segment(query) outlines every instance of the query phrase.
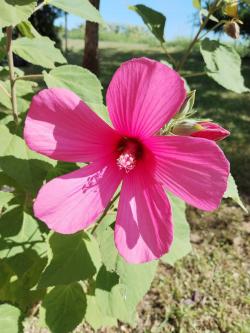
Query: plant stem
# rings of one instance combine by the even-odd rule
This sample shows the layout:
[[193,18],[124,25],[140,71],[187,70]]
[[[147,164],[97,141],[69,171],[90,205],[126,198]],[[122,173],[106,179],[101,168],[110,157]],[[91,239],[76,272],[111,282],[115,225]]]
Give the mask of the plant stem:
[[15,78],[14,63],[12,47],[12,38],[13,28],[14,27],[10,26],[6,28],[7,40],[7,55],[9,70],[10,86],[11,90],[11,94],[12,112],[14,120],[16,124],[17,127],[18,125],[18,117],[17,102],[15,84]]
[[214,4],[209,11],[209,12],[206,18],[200,26],[200,27],[194,38],[187,49],[185,53],[178,66],[177,65],[177,70],[180,71],[183,66],[188,58],[192,50],[196,43],[197,42],[199,41],[199,37],[201,33],[207,24],[211,16],[218,8],[220,3],[221,3],[221,0],[216,0]]
[[216,25],[206,32],[201,36],[200,35],[199,40],[201,40],[209,33],[213,31],[220,26],[226,22],[227,21],[223,20],[221,21],[216,24]]
[[39,80],[44,78],[44,75],[42,74],[33,74],[29,75],[26,75],[18,77],[15,78],[15,81],[22,80]]
[[188,78],[200,76],[206,75],[206,73],[204,70],[203,72],[199,72],[185,75],[183,75],[184,78]]
[[161,46],[166,55],[169,60],[174,66],[176,65],[176,61],[175,60],[169,53],[165,45],[165,43],[161,43]]
[[42,8],[43,6],[48,4],[48,0],[45,0],[39,4],[34,10],[33,13],[34,13]]
[[93,235],[100,223],[106,215],[107,214],[109,210],[118,198],[120,195],[120,190],[113,198],[109,203],[105,209],[103,213],[100,218],[99,218],[91,231],[92,236]]

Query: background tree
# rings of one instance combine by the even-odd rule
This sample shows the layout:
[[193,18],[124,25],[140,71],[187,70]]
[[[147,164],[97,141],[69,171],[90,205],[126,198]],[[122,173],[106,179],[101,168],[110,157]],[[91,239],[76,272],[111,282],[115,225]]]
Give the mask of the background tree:
[[[98,51],[99,29],[99,24],[92,22],[88,21],[86,22],[85,33],[85,46],[83,60],[83,67],[87,68],[88,69],[98,76],[99,74],[99,66]],[[95,6],[98,10],[100,6],[100,0],[90,0],[91,4]]]
[[36,11],[30,18],[30,20],[32,24],[41,35],[46,36],[47,36],[54,41],[55,41],[57,46],[61,46],[61,42],[59,36],[59,32],[60,28],[56,26],[55,25],[55,20],[61,16],[63,15],[63,11],[57,8],[50,6],[43,6],[41,9]]

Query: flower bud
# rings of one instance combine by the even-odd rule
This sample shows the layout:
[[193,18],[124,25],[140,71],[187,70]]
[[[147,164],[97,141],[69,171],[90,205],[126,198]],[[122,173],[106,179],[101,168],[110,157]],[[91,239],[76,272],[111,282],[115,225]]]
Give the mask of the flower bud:
[[179,123],[173,128],[172,133],[176,135],[182,135],[196,137],[204,138],[215,141],[221,140],[225,138],[230,135],[230,132],[225,129],[217,124],[216,123],[199,121],[201,122],[191,121],[187,120]]
[[176,135],[184,135],[188,136],[197,131],[199,131],[203,129],[204,128],[195,121],[191,120],[184,120],[182,121],[177,123],[172,130],[172,133]]
[[225,33],[229,36],[234,39],[239,39],[240,35],[240,28],[239,24],[235,21],[231,21],[226,23],[225,23],[223,27]]

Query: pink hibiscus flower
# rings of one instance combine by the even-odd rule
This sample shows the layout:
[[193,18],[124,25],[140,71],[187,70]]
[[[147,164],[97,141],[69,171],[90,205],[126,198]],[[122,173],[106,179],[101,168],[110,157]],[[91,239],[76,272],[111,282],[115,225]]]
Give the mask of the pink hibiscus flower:
[[140,58],[126,62],[117,70],[108,88],[107,97],[108,112],[114,128],[112,128],[101,119],[75,94],[65,89],[57,88],[44,90],[34,97],[25,124],[24,136],[29,148],[57,160],[73,162],[91,162],[87,166],[53,180],[44,185],[39,192],[34,205],[35,216],[45,222],[50,229],[60,233],[69,234],[87,228],[98,218],[110,201],[121,182],[122,184],[114,235],[116,247],[121,255],[130,263],[140,263],[159,258],[169,250],[173,239],[173,232],[171,208],[165,190],[169,191],[195,207],[209,211],[217,208],[226,189],[229,170],[229,164],[220,148],[214,142],[205,139],[181,136],[156,136],[160,129],[177,113],[185,99],[186,95],[182,79],[175,71],[160,63],[146,58]]

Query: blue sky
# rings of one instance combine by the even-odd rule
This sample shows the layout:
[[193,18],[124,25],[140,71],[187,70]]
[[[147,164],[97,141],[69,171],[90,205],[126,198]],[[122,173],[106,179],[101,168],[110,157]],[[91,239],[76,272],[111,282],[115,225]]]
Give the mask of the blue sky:
[[[167,39],[172,39],[181,36],[191,37],[193,33],[193,14],[196,12],[192,5],[192,0],[118,0],[101,0],[101,14],[107,23],[131,24],[138,25],[143,25],[142,21],[137,14],[129,10],[128,6],[140,3],[148,6],[163,13],[167,18],[167,23],[165,33]],[[80,18],[69,14],[68,24],[70,29],[77,27],[84,21]],[[58,20],[57,24],[63,24],[63,18]]]

